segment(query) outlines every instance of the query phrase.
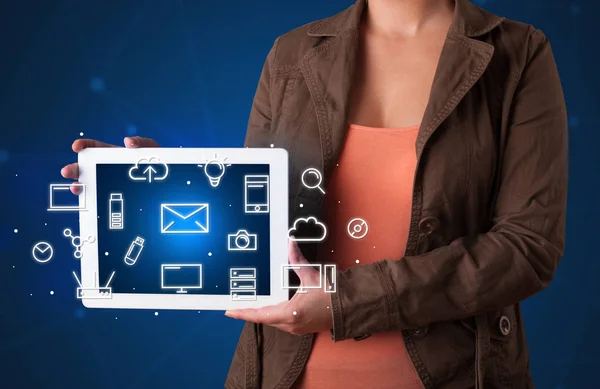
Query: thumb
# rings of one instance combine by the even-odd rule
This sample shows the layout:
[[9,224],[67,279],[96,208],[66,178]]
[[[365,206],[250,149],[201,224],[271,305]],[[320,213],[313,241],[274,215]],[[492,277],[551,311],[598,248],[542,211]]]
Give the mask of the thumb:
[[300,265],[293,269],[301,280],[306,277],[307,273],[315,270],[311,267],[306,265],[310,264],[304,257],[296,241],[290,239],[288,247],[288,257],[290,265]]
[[157,142],[151,139],[137,136],[133,136],[135,137],[128,137],[124,138],[124,143],[127,148],[145,148],[160,147]]

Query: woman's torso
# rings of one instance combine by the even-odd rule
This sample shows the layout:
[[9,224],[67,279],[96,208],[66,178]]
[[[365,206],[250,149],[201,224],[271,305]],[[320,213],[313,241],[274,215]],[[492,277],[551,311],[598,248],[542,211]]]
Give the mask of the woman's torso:
[[[498,189],[497,171],[501,163],[500,141],[507,128],[512,98],[517,89],[517,82],[528,56],[527,44],[533,31],[526,25],[501,19],[482,10],[464,0],[459,0],[454,30],[448,33],[426,107],[416,104],[408,111],[417,112],[416,105],[425,110],[415,144],[416,166],[406,251],[408,256],[431,252],[464,236],[476,236],[489,228],[495,193]],[[266,63],[262,89],[269,93],[258,95],[251,117],[246,145],[250,147],[267,147],[271,144],[288,150],[290,159],[290,220],[311,215],[322,216],[323,203],[320,194],[306,189],[300,183],[300,175],[308,166],[322,169],[327,185],[344,146],[347,124],[352,118],[350,83],[358,39],[356,28],[364,1],[336,16],[292,31],[278,40]],[[425,387],[451,389],[472,387],[475,375],[476,347],[476,328],[473,318],[435,323],[401,332],[408,356]],[[297,380],[307,363],[313,343],[313,335],[294,336],[270,327],[246,323],[230,371],[227,387],[272,388],[287,389]],[[523,325],[518,304],[491,311],[487,317],[490,342],[485,365],[489,388],[530,388],[531,384]],[[360,123],[375,126],[404,126],[414,124],[399,121],[392,123]],[[460,285],[448,285],[448,292],[459,294]],[[306,245],[307,258],[314,260],[312,247]],[[511,324],[508,333],[500,325],[501,319]]]

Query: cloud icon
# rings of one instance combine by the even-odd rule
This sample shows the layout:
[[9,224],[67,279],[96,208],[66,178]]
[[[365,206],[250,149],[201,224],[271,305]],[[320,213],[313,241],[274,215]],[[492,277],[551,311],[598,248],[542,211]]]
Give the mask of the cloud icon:
[[[307,218],[299,218],[294,221],[293,227],[288,230],[288,235],[291,241],[305,242],[319,242],[324,240],[327,233],[327,229],[324,223],[320,222],[314,217],[311,216]],[[317,236],[296,236],[296,234],[300,229],[311,231],[316,230],[321,232],[314,235]]]
[[[163,162],[157,157],[145,157],[138,160],[132,168],[130,168],[128,173],[130,178],[135,181],[148,181],[148,182],[165,180],[168,175],[169,170],[167,164]],[[139,165],[143,162],[147,162],[148,166],[144,170],[140,170]],[[164,172],[161,176],[155,168],[159,164]]]

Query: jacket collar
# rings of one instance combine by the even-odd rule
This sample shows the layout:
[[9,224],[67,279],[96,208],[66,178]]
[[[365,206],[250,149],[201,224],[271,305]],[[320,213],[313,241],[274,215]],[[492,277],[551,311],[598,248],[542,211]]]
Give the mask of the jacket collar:
[[[351,87],[355,66],[358,43],[360,20],[368,0],[358,0],[353,6],[332,17],[315,23],[307,33],[312,36],[330,37],[307,52],[302,61],[301,70],[314,103],[318,126],[322,151],[322,166],[325,182],[328,181],[345,139]],[[430,97],[419,131],[416,144],[416,154],[419,162],[428,141],[486,70],[494,52],[494,47],[485,41],[473,38],[488,32],[502,22],[503,18],[491,14],[471,4],[469,0],[456,0],[453,21],[441,54],[431,90]]]
[[[468,0],[456,0],[453,20],[450,31],[459,35],[463,35],[467,37],[476,37],[485,34],[494,28],[505,19],[490,13],[480,8],[473,4]],[[313,36],[337,36],[349,30],[357,30],[364,9],[367,4],[367,0],[357,0],[355,4],[334,16],[315,23],[308,31],[308,35]]]

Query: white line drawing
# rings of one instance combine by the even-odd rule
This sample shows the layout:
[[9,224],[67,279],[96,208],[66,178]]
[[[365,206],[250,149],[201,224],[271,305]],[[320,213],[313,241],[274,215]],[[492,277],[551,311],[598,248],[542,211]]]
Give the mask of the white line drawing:
[[[161,289],[177,289],[176,293],[187,293],[187,289],[202,289],[203,285],[203,281],[202,264],[161,264]],[[195,277],[197,271],[197,281],[193,284],[184,284],[170,281],[164,279],[172,277],[176,277],[178,273],[186,272],[187,270],[189,276],[193,272]]]
[[111,193],[109,200],[109,230],[120,230],[124,229],[124,199],[122,193]]
[[257,288],[256,277],[256,268],[230,268],[230,295],[231,301],[256,301],[257,297],[256,288]]
[[[166,179],[169,172],[169,168],[167,164],[163,162],[157,157],[143,157],[138,160],[133,167],[129,168],[128,174],[131,180],[138,181],[147,181],[151,183],[153,181],[161,181]],[[140,163],[147,162],[147,166],[144,170],[141,175],[137,175],[134,173],[138,172]],[[164,170],[164,174],[156,176],[158,172],[152,165],[161,165]]]
[[135,265],[144,247],[145,240],[138,236],[130,245],[128,250],[124,258],[125,264],[131,266]]
[[364,238],[367,234],[369,228],[367,223],[364,219],[360,218],[354,218],[348,222],[347,231],[350,236],[355,239],[360,239]]
[[[315,168],[308,168],[303,172],[301,177],[301,181],[304,186],[309,189],[319,189],[323,195],[325,192],[321,185],[322,185],[323,178],[321,172]],[[307,181],[309,182],[313,181],[314,183],[309,184]]]
[[200,203],[196,204],[161,204],[161,233],[170,234],[200,234],[209,232],[209,204],[205,203]]
[[230,268],[230,279],[252,279],[256,278],[256,268]]
[[256,280],[254,279],[231,279],[230,282],[230,289],[237,290],[255,290],[256,288]]
[[63,232],[64,236],[71,239],[71,243],[75,250],[73,255],[77,259],[81,259],[82,255],[81,248],[84,243],[91,243],[95,242],[95,237],[91,235],[86,239],[82,239],[80,236],[73,236],[71,229],[67,228]]
[[[84,288],[82,284],[76,274],[74,270],[72,273],[79,286],[76,290],[76,295],[77,299],[112,299],[112,288],[109,286],[116,272],[114,270],[110,275],[108,280],[104,287]],[[94,280],[96,280],[96,273],[94,273]]]
[[[327,228],[324,223],[317,220],[316,217],[311,216],[306,218],[299,218],[295,220],[293,225],[288,231],[288,235],[290,240],[300,242],[319,242],[324,240],[327,234]],[[322,230],[321,236],[309,237],[298,237],[294,236],[294,235],[298,228],[298,223],[313,223]]]
[[[67,183],[63,184],[50,184],[49,189],[49,204],[48,211],[58,212],[81,211],[87,211],[86,201],[87,193],[85,184],[77,183]],[[80,188],[81,190],[78,196],[73,196],[78,202],[78,204],[59,204],[56,198],[56,194],[70,192],[71,188]]]
[[324,267],[324,281],[325,285],[324,290],[325,293],[336,293],[336,282],[337,266],[334,264],[325,264]]
[[42,241],[35,243],[32,249],[32,255],[35,261],[42,263],[47,263],[52,259],[54,254],[54,250],[50,243]]
[[213,158],[209,161],[205,156],[206,163],[198,165],[198,167],[203,168],[205,174],[209,180],[210,185],[213,187],[218,187],[222,178],[225,173],[225,166],[231,166],[231,164],[225,164],[227,157],[219,159],[216,152]]
[[257,297],[256,291],[254,290],[232,290],[230,293],[231,301],[256,301]]
[[257,234],[252,234],[245,230],[239,230],[234,234],[227,234],[228,244],[228,251],[256,251],[258,242]]
[[[298,293],[307,293],[306,289],[322,289],[323,280],[322,265],[320,264],[289,264],[287,265],[282,265],[282,289],[296,289]],[[319,272],[319,280],[318,285],[305,285],[293,286],[289,285],[289,275],[291,271],[301,270],[303,268],[309,268],[313,268]]]
[[269,175],[246,175],[244,178],[244,205],[245,213],[269,213]]

